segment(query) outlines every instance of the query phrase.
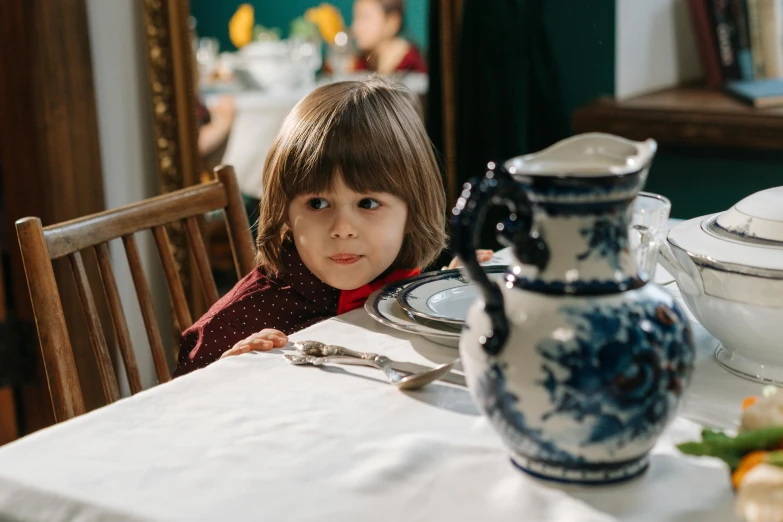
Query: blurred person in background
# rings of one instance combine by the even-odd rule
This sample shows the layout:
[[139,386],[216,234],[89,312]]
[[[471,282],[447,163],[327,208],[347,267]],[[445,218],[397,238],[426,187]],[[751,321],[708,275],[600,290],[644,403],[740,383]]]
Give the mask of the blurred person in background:
[[355,0],[353,7],[353,20],[351,28],[358,48],[361,54],[355,61],[354,69],[358,71],[368,70],[384,75],[399,72],[427,72],[427,66],[422,56],[414,44],[400,36],[404,23],[405,0]]

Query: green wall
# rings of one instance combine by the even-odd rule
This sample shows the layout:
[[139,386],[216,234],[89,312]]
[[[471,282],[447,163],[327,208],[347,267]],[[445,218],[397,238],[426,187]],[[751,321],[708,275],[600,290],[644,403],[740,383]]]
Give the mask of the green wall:
[[[729,149],[674,147],[665,145],[660,147],[652,166],[645,190],[665,194],[672,202],[672,217],[689,218],[725,210],[742,198],[762,189],[783,185],[783,153],[767,153]],[[562,109],[560,116],[566,134],[570,133],[570,116],[573,110],[600,96],[614,94],[615,70],[615,15],[614,2],[610,0],[575,1],[569,0],[549,0],[545,5],[545,21],[558,77]]]
[[[307,9],[321,4],[322,0],[190,0],[191,12],[197,21],[197,31],[200,36],[217,37],[220,41],[222,50],[235,50],[228,37],[228,22],[240,4],[249,3],[254,7],[256,23],[269,27],[279,27],[285,36],[288,32],[290,22],[298,16],[302,16]],[[407,0],[406,15],[404,35],[425,51],[428,43],[426,26],[429,0]],[[332,0],[328,2],[340,10],[347,24],[351,23],[353,0]]]
[[544,5],[543,17],[559,89],[558,93],[561,109],[558,114],[559,122],[564,137],[571,134],[570,115],[575,109],[588,103],[597,97],[614,94],[615,74],[615,2],[608,0],[581,1],[567,0],[548,0]]
[[689,218],[726,210],[739,200],[762,189],[783,185],[783,154],[777,154],[725,149],[714,149],[662,147],[654,161],[645,190],[665,194],[672,202],[672,217]]

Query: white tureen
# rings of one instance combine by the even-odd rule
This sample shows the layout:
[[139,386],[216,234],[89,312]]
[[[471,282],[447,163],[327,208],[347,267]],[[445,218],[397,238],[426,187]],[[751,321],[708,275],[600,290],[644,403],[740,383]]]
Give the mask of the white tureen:
[[689,308],[703,326],[722,343],[716,353],[717,360],[731,372],[759,381],[783,383],[783,186],[758,192],[740,201],[727,211],[688,220],[673,227],[667,237],[668,248],[662,248],[660,260],[674,276]]

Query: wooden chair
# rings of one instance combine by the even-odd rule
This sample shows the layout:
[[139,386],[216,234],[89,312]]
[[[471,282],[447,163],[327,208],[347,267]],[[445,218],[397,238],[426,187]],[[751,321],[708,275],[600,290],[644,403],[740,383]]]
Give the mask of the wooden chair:
[[103,390],[108,402],[117,401],[120,396],[110,353],[100,322],[80,251],[93,247],[119,350],[126,370],[131,393],[138,393],[142,387],[128,328],[110,260],[107,241],[122,238],[151,349],[158,379],[162,384],[171,378],[152,304],[152,295],[144,274],[134,232],[150,229],[153,233],[164,271],[177,322],[182,329],[190,327],[192,320],[165,228],[166,224],[184,220],[184,228],[208,307],[219,298],[197,220],[199,216],[211,211],[224,209],[238,277],[243,277],[254,268],[254,251],[249,224],[233,169],[226,166],[215,169],[216,180],[145,200],[137,203],[45,227],[37,216],[17,220],[16,226],[56,420],[60,422],[86,412],[53,267],[52,260],[68,256],[88,328]]

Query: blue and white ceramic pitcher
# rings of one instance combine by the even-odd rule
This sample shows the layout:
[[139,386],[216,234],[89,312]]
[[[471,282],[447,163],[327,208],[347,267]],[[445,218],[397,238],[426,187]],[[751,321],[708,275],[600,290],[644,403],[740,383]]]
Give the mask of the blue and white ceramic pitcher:
[[[455,245],[471,278],[480,286],[482,295],[470,308],[460,342],[460,353],[473,399],[503,439],[515,464],[524,471],[541,478],[585,484],[603,484],[627,480],[643,472],[648,464],[647,454],[675,413],[693,369],[694,347],[688,319],[667,291],[647,282],[646,274],[639,272],[629,248],[628,228],[632,202],[643,185],[656,149],[655,141],[634,142],[606,134],[585,134],[566,139],[541,152],[508,160],[503,166],[490,163],[482,181],[466,184],[453,213]],[[514,258],[501,285],[491,283],[475,259],[475,242],[487,208],[502,203],[511,209],[511,219],[497,226],[500,240],[513,247]]]

